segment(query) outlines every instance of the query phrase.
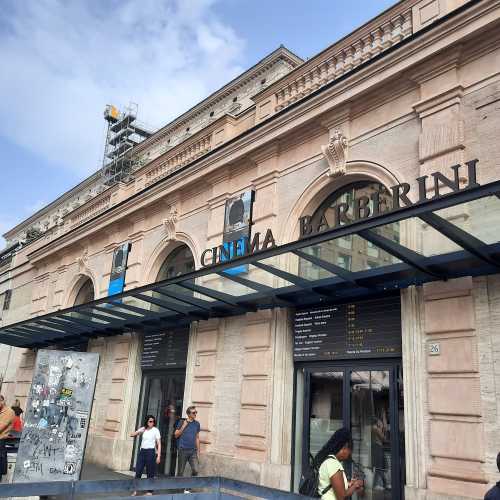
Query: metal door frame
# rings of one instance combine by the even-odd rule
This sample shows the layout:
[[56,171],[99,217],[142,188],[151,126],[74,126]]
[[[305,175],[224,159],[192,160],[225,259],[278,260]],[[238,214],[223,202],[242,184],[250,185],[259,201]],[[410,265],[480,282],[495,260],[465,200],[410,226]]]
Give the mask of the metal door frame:
[[[292,491],[295,463],[295,436],[297,431],[303,432],[302,455],[302,473],[309,462],[310,430],[311,378],[311,372],[343,372],[343,392],[342,397],[343,405],[342,414],[344,426],[351,430],[351,408],[350,375],[353,370],[362,371],[389,371],[389,416],[391,424],[391,485],[393,500],[402,500],[404,496],[404,485],[402,481],[400,454],[401,449],[398,407],[398,372],[402,367],[402,358],[375,358],[370,359],[327,361],[320,361],[305,363],[296,363],[294,372],[294,412],[292,450]],[[303,422],[295,422],[297,398],[296,400],[297,373],[302,370],[304,377]]]
[[[135,428],[136,429],[142,426],[144,403],[149,400],[151,385],[147,380],[155,377],[159,377],[184,376],[184,388],[185,390],[186,368],[173,368],[171,369],[157,369],[143,370],[141,378],[141,386],[138,407]],[[135,461],[137,448],[139,444],[139,440],[135,439],[132,454],[130,468],[131,471],[135,470]],[[184,394],[183,396],[183,405],[184,403]]]

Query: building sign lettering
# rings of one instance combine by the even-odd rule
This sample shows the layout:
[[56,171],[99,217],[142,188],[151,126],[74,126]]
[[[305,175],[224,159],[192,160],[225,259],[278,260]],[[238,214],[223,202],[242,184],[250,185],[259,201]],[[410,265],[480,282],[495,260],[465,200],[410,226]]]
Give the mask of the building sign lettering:
[[[335,205],[333,221],[327,219],[324,213],[317,214],[314,218],[308,215],[299,218],[300,238],[338,227],[350,224],[357,221],[381,215],[399,209],[422,203],[431,199],[437,199],[443,196],[442,190],[443,186],[454,192],[479,186],[476,175],[476,168],[478,159],[466,162],[466,169],[461,165],[455,165],[451,167],[452,173],[449,177],[440,172],[436,172],[429,175],[421,176],[416,179],[418,194],[417,202],[413,202],[408,196],[411,189],[410,184],[404,182],[391,187],[388,191],[389,197],[381,196],[380,190],[373,192],[370,197],[362,196],[354,198],[351,204],[342,202]],[[460,181],[464,178],[460,176],[466,170],[467,182],[461,186]],[[429,186],[433,186],[433,196],[429,197]]]
[[[387,195],[381,196],[381,191],[375,191],[369,196],[364,195],[354,198],[351,203],[341,202],[335,206],[333,220],[327,220],[325,213],[319,213],[315,216],[306,215],[299,218],[300,238],[316,234],[323,231],[350,224],[357,221],[385,214],[393,211],[422,203],[434,199],[438,199],[445,195],[443,188],[455,192],[479,186],[476,172],[478,159],[467,161],[465,165],[455,165],[450,168],[451,172],[446,175],[438,172],[416,178],[416,189],[418,195],[415,202],[410,199],[411,184],[404,182],[386,189]],[[206,267],[229,261],[236,257],[251,255],[257,252],[276,247],[276,242],[271,229],[267,229],[264,237],[258,232],[252,236],[240,235],[235,239],[226,241],[221,245],[204,250],[201,256],[201,266]]]

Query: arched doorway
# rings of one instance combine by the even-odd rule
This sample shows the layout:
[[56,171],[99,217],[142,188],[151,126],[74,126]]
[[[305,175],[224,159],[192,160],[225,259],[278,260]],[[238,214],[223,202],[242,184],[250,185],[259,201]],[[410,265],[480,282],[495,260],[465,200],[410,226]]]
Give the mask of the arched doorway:
[[[141,402],[138,425],[142,425],[146,415],[155,415],[162,438],[162,454],[158,471],[168,476],[175,476],[177,452],[173,435],[176,423],[182,414],[185,379],[185,370],[187,359],[189,336],[189,326],[182,326],[144,335],[142,362],[143,373],[141,391]],[[182,244],[169,252],[160,267],[155,282],[158,282],[189,273],[195,269],[195,263],[193,255],[188,245]],[[171,296],[162,295],[162,289],[152,294],[157,303],[151,305],[151,310],[157,312],[168,311],[168,304],[174,303],[178,306],[186,307],[186,304],[176,300]],[[184,289],[184,294],[190,293]],[[138,454],[135,449],[134,457]],[[136,463],[134,458],[132,466]],[[158,304],[164,303],[165,307]]]
[[84,304],[93,301],[95,297],[93,281],[88,277],[80,286],[73,304],[75,306]]
[[[309,461],[329,439],[335,430],[341,427],[350,427],[353,439],[353,462],[346,465],[346,470],[363,478],[367,497],[374,499],[400,499],[404,482],[404,410],[401,350],[389,351],[401,338],[400,300],[397,294],[379,291],[370,299],[348,302],[333,298],[298,310],[299,326],[294,333],[294,342],[300,342],[304,349],[319,349],[318,354],[296,360],[296,422],[300,422],[295,431],[295,449],[301,451],[295,455],[295,486]],[[330,264],[330,272],[302,258],[299,263],[299,273],[307,279],[333,278],[337,267],[339,277],[345,273],[374,272],[380,267],[398,263],[397,259],[358,234],[351,234],[308,247],[303,251]],[[320,231],[350,223],[362,196],[368,209],[373,213],[373,199],[377,200],[382,212],[392,210],[392,195],[384,185],[374,180],[359,178],[327,194],[317,205],[311,216],[312,225]],[[372,229],[376,234],[397,243],[401,240],[400,223],[394,223]],[[372,343],[376,335],[377,345]]]
[[[94,285],[90,277],[85,276],[80,279],[75,287],[73,293],[74,295],[76,290],[75,298],[72,305],[77,306],[91,302],[95,299]],[[85,338],[70,344],[65,350],[71,350],[85,352],[88,350],[88,338]]]

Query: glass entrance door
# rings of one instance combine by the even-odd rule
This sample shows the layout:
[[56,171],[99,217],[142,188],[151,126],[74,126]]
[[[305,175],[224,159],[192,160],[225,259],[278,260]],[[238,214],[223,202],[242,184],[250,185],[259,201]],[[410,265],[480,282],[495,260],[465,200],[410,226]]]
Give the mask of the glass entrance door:
[[[157,470],[159,474],[174,476],[176,469],[176,458],[177,452],[173,435],[176,421],[181,417],[182,412],[185,376],[185,371],[162,371],[160,372],[145,372],[143,377],[138,427],[142,426],[147,415],[153,415],[156,419],[161,436],[162,451],[160,464]],[[139,447],[139,441],[136,441],[133,466],[134,466]]]
[[363,370],[351,369],[350,374],[350,421],[353,440],[352,465],[352,473],[361,477],[365,482],[365,496],[375,500],[392,500],[392,481],[391,438],[394,434],[394,426],[391,417],[390,384],[390,370]]
[[[401,500],[404,468],[404,447],[402,375],[399,362],[388,361],[382,364],[358,362],[317,363],[308,367],[300,368],[297,372],[297,395],[295,459],[296,479],[306,468],[312,459],[338,428],[346,427],[351,430],[353,441],[352,460],[343,465],[349,478],[356,477],[363,479],[365,483],[364,496],[352,495],[354,500]],[[303,429],[297,426],[303,421]]]

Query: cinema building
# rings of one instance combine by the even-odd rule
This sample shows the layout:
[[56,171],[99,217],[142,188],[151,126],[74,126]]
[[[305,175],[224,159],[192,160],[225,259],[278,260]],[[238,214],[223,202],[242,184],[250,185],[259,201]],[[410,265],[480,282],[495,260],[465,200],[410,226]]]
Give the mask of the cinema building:
[[367,499],[423,499],[480,498],[499,477],[495,461],[500,445],[500,120],[500,0],[404,0],[305,62],[282,46],[198,105],[152,134],[137,126],[133,113],[107,109],[109,156],[104,168],[5,234],[9,246],[0,254],[0,371],[4,395],[25,402],[37,349],[51,347],[99,352],[100,364],[85,460],[130,471],[137,451],[128,435],[147,412],[157,415],[164,442],[161,470],[170,475],[176,469],[171,427],[186,406],[196,404],[202,428],[202,467],[205,475],[221,475],[295,491],[303,468],[337,427],[349,426],[354,436],[353,460],[347,469],[365,476]]

